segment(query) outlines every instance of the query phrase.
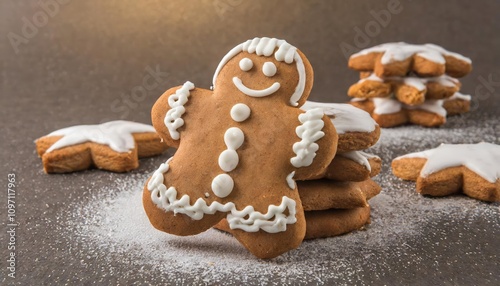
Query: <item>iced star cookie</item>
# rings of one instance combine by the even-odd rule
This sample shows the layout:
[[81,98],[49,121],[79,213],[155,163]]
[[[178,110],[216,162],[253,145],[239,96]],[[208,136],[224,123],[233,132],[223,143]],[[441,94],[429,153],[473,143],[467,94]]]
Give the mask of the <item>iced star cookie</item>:
[[401,102],[410,105],[418,105],[423,103],[427,99],[444,99],[450,97],[461,88],[458,80],[446,75],[442,75],[437,77],[423,78],[415,76],[399,77],[387,77],[381,78],[372,73],[367,75],[362,72],[360,80],[349,88],[348,95],[352,97],[359,98],[387,97],[393,94]]
[[299,246],[305,234],[305,218],[295,180],[307,179],[323,172],[333,158],[336,151],[337,134],[333,125],[320,108],[303,111],[298,108],[307,100],[313,83],[313,71],[307,58],[296,48],[283,40],[267,38],[255,38],[238,45],[225,55],[216,70],[213,79],[213,91],[197,88],[190,82],[168,90],[158,99],[152,110],[153,126],[168,145],[178,147],[174,157],[160,166],[146,184],[143,193],[143,205],[152,225],[159,230],[176,235],[193,235],[203,232],[226,218],[234,235],[251,253],[260,258],[272,258]]
[[447,113],[448,116],[454,115],[461,114],[469,112],[470,108],[471,95],[467,95],[457,92],[452,97],[448,98],[443,101],[443,108],[446,109]]
[[84,170],[92,167],[117,172],[126,172],[135,169],[139,166],[139,158],[158,155],[164,152],[168,147],[163,143],[153,127],[149,125],[133,122],[118,120],[96,125],[80,125],[57,130],[35,141],[38,155],[42,158],[45,173],[64,173]]
[[441,47],[433,44],[416,45],[401,42],[397,43],[386,43],[363,50],[351,56],[348,64],[351,69],[362,71],[373,71],[378,77],[399,76],[406,76],[409,72],[413,72],[422,77],[434,77],[446,74],[453,77],[462,77],[469,73],[472,69],[471,60],[459,54],[448,51]]
[[395,158],[392,163],[392,169],[395,176],[407,180],[412,180],[417,182],[416,187],[418,192],[424,195],[439,196],[447,196],[461,191],[468,196],[480,200],[492,202],[500,201],[500,146],[494,144],[482,142],[477,144],[442,144],[437,148],[409,154]]
[[414,106],[406,105],[393,98],[373,98],[371,99],[353,99],[349,103],[369,113],[381,127],[393,127],[409,123],[416,124],[426,127],[434,127],[442,125],[446,122],[446,117],[447,113],[445,108],[443,108],[443,100],[429,100],[420,105]]
[[378,140],[380,136],[380,127],[368,113],[360,109],[347,104],[325,103],[307,101],[300,109],[307,110],[319,108],[330,118],[335,127],[338,134],[338,143],[337,150],[340,152],[347,152],[367,149],[375,144]]

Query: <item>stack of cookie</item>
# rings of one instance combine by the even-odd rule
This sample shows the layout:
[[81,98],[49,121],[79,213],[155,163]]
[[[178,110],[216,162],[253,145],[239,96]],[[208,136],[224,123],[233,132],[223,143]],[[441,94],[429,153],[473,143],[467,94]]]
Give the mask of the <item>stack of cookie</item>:
[[321,103],[307,101],[301,108],[305,110],[320,108],[330,118],[338,133],[337,153],[321,178],[305,181],[301,181],[297,183],[306,219],[306,239],[335,236],[359,229],[370,222],[370,207],[367,201],[380,193],[381,187],[371,179],[381,171],[381,159],[377,156],[362,151],[372,146],[378,141],[380,134],[380,129],[377,123],[365,112],[347,104]]
[[[361,228],[370,222],[370,207],[367,202],[381,191],[381,187],[370,178],[379,173],[381,168],[381,159],[374,155],[361,151],[374,145],[378,140],[380,133],[380,129],[377,123],[365,112],[348,104],[320,103],[308,101],[300,108],[306,111],[319,108],[332,120],[338,134],[337,152],[334,158],[324,173],[305,181],[297,181],[298,190],[305,214],[306,224],[306,230],[305,239],[309,239],[335,236],[347,233]],[[231,233],[233,232],[225,218],[215,228]]]
[[431,44],[415,45],[404,43],[387,43],[363,50],[351,56],[349,60],[349,67],[360,72],[360,80],[349,88],[348,95],[354,98],[350,103],[369,112],[381,127],[391,127],[408,123],[417,124],[428,127],[438,126],[445,123],[447,115],[468,112],[470,105],[470,97],[458,93],[461,86],[460,82],[457,78],[467,75],[472,69],[471,60],[459,54],[448,51],[439,46]]

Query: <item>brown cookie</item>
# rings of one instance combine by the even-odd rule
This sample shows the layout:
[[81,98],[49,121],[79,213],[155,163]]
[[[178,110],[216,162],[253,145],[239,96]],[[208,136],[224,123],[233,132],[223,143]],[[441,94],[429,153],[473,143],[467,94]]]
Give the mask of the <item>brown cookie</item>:
[[442,144],[437,148],[405,155],[394,159],[392,163],[392,169],[395,176],[407,180],[412,180],[417,182],[416,187],[417,191],[423,195],[440,196],[447,196],[461,191],[470,197],[485,201],[495,202],[500,200],[500,146],[484,142],[476,144]]
[[320,109],[313,109],[306,112],[298,109],[306,100],[312,87],[313,71],[306,57],[297,49],[283,40],[264,38],[255,38],[236,46],[223,58],[214,75],[213,91],[196,88],[189,82],[166,91],[155,104],[152,110],[152,122],[158,133],[169,145],[179,147],[171,161],[163,163],[144,187],[143,204],[150,221],[155,228],[175,235],[191,235],[203,232],[226,217],[235,236],[251,253],[260,258],[272,258],[299,246],[305,234],[305,219],[299,195],[294,179],[307,179],[323,172],[333,158],[336,151],[337,134],[333,125]]
[[320,108],[331,120],[335,127],[338,134],[338,140],[337,151],[344,152],[363,150],[375,145],[380,136],[380,127],[367,112],[358,108],[352,106],[348,104],[326,103],[308,101],[300,108],[304,110],[308,110],[316,108]]
[[420,125],[426,127],[436,127],[446,123],[446,111],[443,107],[443,100],[427,100],[423,105],[412,106],[406,105],[392,98],[374,98],[372,99],[355,99],[350,101],[350,104],[369,112],[378,124],[382,127],[393,127],[409,123]]
[[444,100],[443,105],[443,106],[446,110],[448,115],[454,115],[461,114],[469,112],[470,108],[471,95],[465,95],[458,92],[451,97]]
[[[350,86],[348,90],[348,96],[358,98],[363,98],[386,97],[393,93],[393,87],[392,83],[379,77],[374,74],[369,72],[361,72],[361,79],[356,83]],[[365,75],[368,73],[368,76]]]
[[381,192],[381,188],[377,183],[370,179],[360,182],[340,182],[323,179],[320,180],[302,181],[298,181],[299,194],[305,211],[335,209],[346,209],[369,206],[368,205],[367,201]]
[[[334,209],[318,211],[306,211],[305,214],[307,225],[304,239],[310,239],[330,237],[336,236],[348,233],[352,231],[357,230],[370,223],[370,208],[368,205],[367,207],[363,207],[351,209]],[[234,231],[230,229],[227,220],[224,219],[214,226],[214,228],[233,234]]]
[[370,223],[370,208],[369,206],[363,207],[351,209],[335,209],[305,212],[307,225],[305,239],[312,239],[330,237],[341,235],[363,228],[365,225]]
[[96,125],[83,125],[70,127],[58,130],[36,140],[36,147],[38,155],[42,158],[45,173],[64,173],[88,169],[92,167],[117,172],[126,172],[134,169],[139,166],[138,158],[154,156],[163,153],[168,147],[161,140],[152,126],[138,123],[118,120]]
[[373,71],[378,77],[401,76],[406,76],[409,72],[413,72],[423,77],[434,77],[446,74],[453,77],[462,77],[469,73],[472,69],[471,60],[459,54],[448,51],[441,47],[433,44],[415,45],[400,42],[398,43],[386,43],[363,50],[351,56],[348,64],[350,68],[360,71]]
[[372,74],[367,75],[361,72],[361,79],[350,87],[347,94],[352,97],[359,98],[387,97],[393,94],[401,102],[410,105],[418,105],[423,103],[427,99],[443,99],[451,97],[454,93],[458,91],[460,87],[459,81],[447,75],[443,75],[438,77],[424,78],[414,76],[400,77],[386,77],[382,78]]
[[340,181],[351,181],[358,182],[363,181],[375,176],[380,173],[382,160],[378,156],[360,151],[352,151],[348,152],[337,153],[336,155],[328,167],[323,177],[328,179]]

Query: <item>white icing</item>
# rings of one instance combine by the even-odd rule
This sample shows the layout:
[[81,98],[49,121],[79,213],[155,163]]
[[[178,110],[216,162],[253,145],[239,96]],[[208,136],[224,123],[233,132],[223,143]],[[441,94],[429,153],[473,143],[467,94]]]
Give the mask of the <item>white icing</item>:
[[224,141],[228,149],[232,149],[235,150],[237,149],[243,144],[244,140],[244,135],[241,129],[236,127],[232,127],[228,129],[227,129],[224,135]]
[[290,189],[295,190],[296,184],[293,178],[295,174],[295,171],[292,171],[288,176],[287,174],[286,181]]
[[254,97],[264,97],[272,94],[277,91],[280,87],[280,83],[276,82],[267,88],[259,90],[251,89],[246,86],[242,83],[241,79],[237,77],[233,77],[233,82],[236,87],[243,93],[249,96]]
[[422,91],[426,90],[426,88],[425,81],[415,77],[407,77],[403,79],[404,84],[407,85],[411,86],[418,90],[418,91]]
[[471,96],[470,95],[466,95],[459,92],[456,92],[454,95],[444,100],[445,101],[455,100],[459,100],[470,101],[471,100]]
[[426,78],[427,80],[427,82],[436,82],[441,85],[443,86],[450,87],[454,87],[458,85],[459,83],[460,82],[456,79],[447,75],[440,75],[442,76]]
[[352,151],[348,152],[338,153],[339,156],[344,157],[356,162],[357,163],[363,165],[367,170],[371,172],[371,167],[369,163],[368,159],[375,158],[379,158],[378,156],[360,151]]
[[456,87],[460,82],[456,79],[447,75],[443,75],[436,77],[421,77],[413,76],[399,77],[395,76],[387,77],[379,77],[373,73],[368,77],[364,78],[358,81],[358,83],[362,83],[367,80],[371,81],[384,82],[391,81],[402,82],[407,85],[409,85],[415,88],[420,91],[426,90],[426,84],[430,82],[435,82],[443,86],[450,87]]
[[361,83],[366,81],[370,81],[383,82],[383,79],[379,77],[374,73],[372,73],[367,77],[359,80],[358,83]]
[[212,181],[211,186],[212,190],[217,197],[224,198],[228,196],[232,191],[234,187],[234,182],[232,178],[227,174],[218,174]]
[[148,183],[147,187],[151,194],[152,201],[158,207],[166,211],[171,211],[175,214],[179,213],[184,214],[195,220],[201,220],[205,214],[213,214],[218,211],[221,212],[230,212],[226,217],[231,229],[241,229],[247,232],[255,232],[263,230],[269,233],[276,233],[286,231],[287,225],[296,223],[296,203],[293,199],[283,196],[280,205],[269,205],[267,213],[263,214],[255,210],[253,206],[247,206],[242,210],[238,210],[233,202],[229,202],[224,204],[215,201],[208,205],[206,201],[199,197],[192,206],[190,203],[191,198],[187,195],[183,195],[180,199],[177,199],[177,190],[173,187],[168,187],[163,183],[164,179],[163,174],[169,170],[169,163],[171,158],[156,170]]
[[277,70],[277,69],[276,65],[272,62],[265,62],[263,66],[262,70],[265,76],[270,77],[274,76],[276,74]]
[[424,46],[440,52],[440,53],[444,55],[453,57],[471,64],[471,59],[463,56],[463,55],[457,53],[451,52],[445,49],[440,46],[433,44],[425,44]]
[[226,172],[229,172],[235,169],[239,162],[239,157],[236,151],[235,150],[227,149],[222,152],[219,157],[218,162],[219,165],[222,170]]
[[384,114],[392,114],[401,111],[403,104],[400,102],[394,99],[390,98],[373,98],[372,100],[375,106],[374,113],[377,114],[383,115]]
[[408,105],[404,105],[404,109],[414,110],[416,109],[425,111],[437,114],[443,117],[446,117],[447,113],[445,107],[444,109],[443,104],[444,100],[426,100],[423,104],[415,106]]
[[322,131],[324,124],[322,118],[324,114],[321,108],[315,108],[306,111],[306,112],[299,115],[298,118],[301,123],[296,129],[296,134],[302,140],[293,144],[293,150],[296,155],[295,157],[291,158],[291,164],[297,168],[311,165],[316,155],[316,151],[319,149],[319,145],[315,142],[323,137],[326,134]]
[[[219,156],[218,161],[219,166],[223,171],[228,172],[234,170],[237,166],[239,162],[239,157],[236,151],[243,144],[244,140],[244,135],[240,128],[232,127],[227,129],[224,135],[224,141],[227,147]],[[234,183],[232,179],[229,175],[225,174],[221,174],[214,178],[212,182],[212,189],[216,196],[223,198],[227,196],[232,190]]]
[[440,64],[444,64],[445,60],[444,56],[450,56],[471,64],[471,60],[459,54],[448,51],[441,47],[433,44],[415,45],[402,42],[398,42],[396,43],[389,43],[383,44],[366,49],[352,55],[351,57],[355,57],[372,53],[384,53],[381,59],[381,64],[388,64],[397,61],[402,61],[414,55],[415,54],[433,62]]
[[250,70],[253,66],[253,63],[251,59],[248,58],[244,58],[240,60],[239,65],[240,69],[245,72]]
[[46,136],[64,136],[47,149],[46,153],[65,147],[88,142],[92,142],[109,146],[112,149],[117,152],[128,152],[135,147],[135,143],[132,133],[156,132],[153,126],[129,121],[118,120],[116,121],[112,121],[97,125],[81,125],[64,128],[54,131]]
[[237,103],[239,104],[236,104],[231,108],[230,115],[233,120],[237,122],[242,122],[246,120],[250,116],[251,110],[247,105],[242,103]]
[[443,100],[427,100],[422,104],[413,106],[404,104],[395,99],[391,98],[374,98],[370,100],[372,100],[375,106],[374,113],[380,115],[397,113],[403,109],[412,110],[422,110],[433,113],[440,115],[438,116],[446,117],[447,112],[443,107]]
[[172,139],[177,140],[181,137],[177,129],[184,125],[184,121],[181,117],[185,112],[184,104],[187,102],[190,95],[189,91],[195,88],[194,84],[188,81],[178,90],[174,94],[170,95],[168,99],[168,103],[171,109],[167,111],[164,121],[167,128]]
[[421,152],[412,153],[396,158],[395,160],[406,158],[423,158],[427,159],[425,164],[420,173],[420,177],[426,177],[432,174],[451,167],[464,166],[491,183],[495,183],[500,177],[500,145],[483,142],[476,144],[441,144],[439,147]]
[[260,56],[270,56],[274,53],[276,60],[290,64],[295,61],[297,70],[299,75],[299,80],[296,88],[290,99],[290,104],[293,106],[298,106],[298,101],[304,92],[306,79],[305,66],[296,48],[285,41],[272,38],[262,37],[264,38],[255,38],[238,45],[232,49],[223,57],[216,70],[213,77],[213,88],[215,88],[215,83],[218,75],[227,62],[239,53],[244,51],[250,53],[254,53]]
[[316,108],[320,108],[330,119],[334,125],[338,134],[344,134],[348,132],[373,132],[376,128],[377,124],[370,114],[360,109],[349,104],[324,103],[309,101],[305,101],[307,102],[299,108],[307,111]]

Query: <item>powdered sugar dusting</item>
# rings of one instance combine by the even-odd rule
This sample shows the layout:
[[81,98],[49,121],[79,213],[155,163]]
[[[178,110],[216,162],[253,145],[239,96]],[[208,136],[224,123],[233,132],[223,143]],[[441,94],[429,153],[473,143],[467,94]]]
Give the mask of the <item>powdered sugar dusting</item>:
[[[369,201],[372,208],[372,223],[363,230],[339,237],[306,241],[299,248],[270,261],[259,260],[252,256],[232,236],[213,230],[191,237],[177,237],[155,230],[150,224],[142,207],[141,194],[144,183],[150,174],[132,174],[117,180],[115,185],[96,189],[94,197],[87,202],[76,203],[66,210],[66,230],[73,239],[76,248],[102,258],[110,267],[122,264],[128,265],[116,269],[130,269],[125,273],[119,273],[124,279],[141,277],[140,282],[168,282],[175,284],[327,284],[333,283],[350,284],[363,282],[369,284],[395,277],[393,282],[420,282],[439,277],[440,271],[455,267],[457,276],[444,278],[452,284],[467,281],[468,269],[457,268],[457,259],[466,259],[472,265],[481,264],[473,270],[480,273],[483,280],[474,282],[481,284],[494,281],[500,257],[495,253],[499,243],[475,244],[474,232],[491,232],[492,237],[500,236],[500,204],[488,204],[463,196],[453,196],[445,198],[431,198],[418,195],[413,182],[402,181],[391,174],[389,166],[392,158],[403,154],[437,146],[441,143],[472,143],[482,141],[500,144],[498,118],[485,118],[472,127],[467,127],[462,117],[451,118],[443,129],[425,129],[415,126],[387,129],[383,129],[380,142],[368,151],[381,156],[384,164],[382,172],[375,180],[383,187],[382,193]],[[415,269],[428,269],[429,277],[415,277]],[[463,249],[458,258],[448,250],[453,248]]]

